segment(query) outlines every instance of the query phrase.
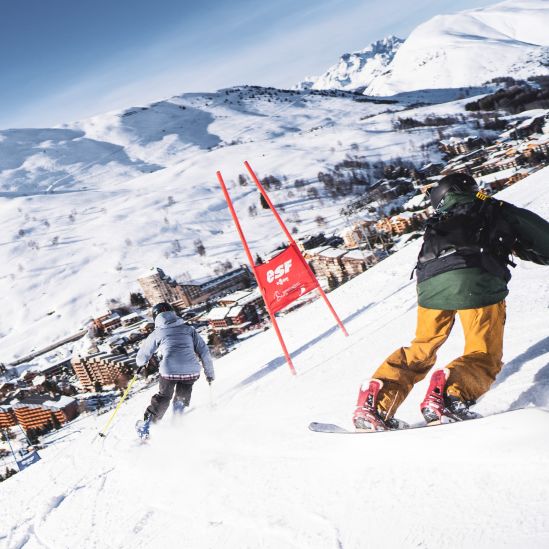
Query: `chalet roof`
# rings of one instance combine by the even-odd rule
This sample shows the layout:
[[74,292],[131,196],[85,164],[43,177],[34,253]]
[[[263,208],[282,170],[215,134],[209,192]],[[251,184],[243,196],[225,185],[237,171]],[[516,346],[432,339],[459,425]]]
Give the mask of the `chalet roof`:
[[522,170],[515,167],[512,167],[505,170],[496,171],[489,174],[484,175],[476,177],[477,182],[482,185],[483,184],[490,184],[490,183],[511,177],[518,172],[528,171],[523,169]]
[[344,260],[348,259],[355,260],[364,260],[373,256],[375,254],[369,250],[360,250],[356,249],[358,250],[351,250],[346,253],[342,259]]
[[329,246],[321,246],[311,249],[305,250],[304,255],[312,256],[314,255],[318,255],[323,251],[329,249]]
[[169,279],[161,268],[157,267],[152,267],[145,272],[143,272],[139,277],[138,275],[137,280],[139,280],[147,278],[154,276],[159,276],[163,279]]
[[229,313],[231,309],[231,307],[216,307],[211,310],[210,311],[206,317],[206,319],[210,321],[221,320],[225,319]]
[[538,114],[536,115],[531,117],[519,123],[516,127],[518,129],[526,129],[533,124],[538,121],[541,122],[544,118],[544,114]]
[[32,384],[35,386],[36,386],[40,385],[46,381],[46,379],[45,375],[38,375],[32,380]]
[[218,299],[219,302],[232,302],[237,303],[240,305],[244,305],[251,302],[256,300],[261,297],[260,291],[257,287],[252,290],[239,290],[223,297]]
[[405,208],[410,208],[419,207],[423,205],[423,203],[424,203],[428,202],[428,198],[426,194],[422,193],[419,193],[407,201],[404,205]]
[[343,249],[329,247],[325,249],[319,253],[318,254],[319,257],[332,258],[338,258],[342,256],[346,253],[347,253],[346,250],[341,250]]
[[231,308],[227,316],[229,318],[233,318],[237,316],[242,312],[243,308],[242,306],[235,306]]
[[214,287],[219,284],[226,281],[230,280],[242,274],[247,271],[246,267],[240,267],[217,277],[209,279],[202,284],[201,285],[203,290],[207,290],[212,287]]
[[43,403],[43,406],[52,409],[62,409],[77,401],[75,399],[67,396],[63,395],[53,400],[49,400]]
[[549,143],[549,135],[535,135],[528,141],[527,145],[531,144],[536,145],[545,144]]
[[454,137],[456,136],[450,137],[451,138],[444,140],[442,140],[439,142],[445,145],[456,145],[462,143],[467,143],[471,141],[478,140],[480,136],[474,135],[473,136],[461,137]]
[[36,364],[30,367],[28,371],[38,373],[47,374],[50,370],[52,371],[62,365],[66,365],[70,364],[71,360],[71,355],[66,357],[49,362],[50,361],[43,361]]
[[414,217],[415,213],[405,211],[391,217],[390,219],[391,221],[401,219],[409,219]]
[[125,321],[143,318],[137,313],[134,312],[121,317],[121,321]]
[[52,397],[49,395],[31,395],[22,399],[16,403],[14,402],[13,406],[16,408],[20,408],[28,406],[42,406],[45,402],[50,401]]

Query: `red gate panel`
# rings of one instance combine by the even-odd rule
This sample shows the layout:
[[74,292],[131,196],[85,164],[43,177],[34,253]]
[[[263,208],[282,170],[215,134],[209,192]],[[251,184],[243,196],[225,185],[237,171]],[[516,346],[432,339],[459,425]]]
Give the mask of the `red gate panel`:
[[255,270],[258,283],[261,287],[267,303],[273,314],[282,309],[303,295],[319,287],[318,282],[308,267],[296,244],[292,243],[288,248],[264,264],[256,265]]

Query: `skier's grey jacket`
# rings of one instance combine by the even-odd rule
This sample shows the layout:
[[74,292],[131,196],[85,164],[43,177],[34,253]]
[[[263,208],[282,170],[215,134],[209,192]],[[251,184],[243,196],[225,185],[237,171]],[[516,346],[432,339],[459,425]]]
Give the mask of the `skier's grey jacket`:
[[159,314],[155,320],[155,329],[146,339],[140,347],[136,360],[137,366],[145,366],[155,352],[160,360],[160,376],[170,379],[183,379],[193,376],[199,377],[201,368],[197,355],[200,359],[207,377],[214,380],[214,368],[209,350],[205,342],[198,334],[195,329],[189,326],[171,310]]

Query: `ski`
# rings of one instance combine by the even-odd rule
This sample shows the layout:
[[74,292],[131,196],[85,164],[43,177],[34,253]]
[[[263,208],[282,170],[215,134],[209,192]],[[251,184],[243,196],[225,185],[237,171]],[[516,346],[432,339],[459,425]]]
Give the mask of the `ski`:
[[150,430],[150,419],[146,420],[138,420],[135,425],[135,428],[138,436],[138,440],[142,443],[145,443],[149,441],[150,437],[149,428]]

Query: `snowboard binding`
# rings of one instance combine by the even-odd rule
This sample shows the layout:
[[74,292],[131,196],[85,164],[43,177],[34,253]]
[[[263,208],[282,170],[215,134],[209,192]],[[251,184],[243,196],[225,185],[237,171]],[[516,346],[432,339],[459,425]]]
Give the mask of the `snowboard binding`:
[[353,417],[353,424],[358,431],[376,431],[395,430],[409,428],[408,424],[400,420],[393,418],[383,418],[377,407],[378,395],[380,390],[383,385],[383,381],[376,379],[370,379],[367,389],[361,388],[356,408]]
[[469,409],[469,404],[454,396],[446,394],[446,385],[449,374],[449,370],[445,368],[434,372],[431,378],[430,384],[424,399],[420,406],[420,410],[428,425],[434,425],[442,423],[450,423],[454,422],[481,418],[480,414],[473,412]]

